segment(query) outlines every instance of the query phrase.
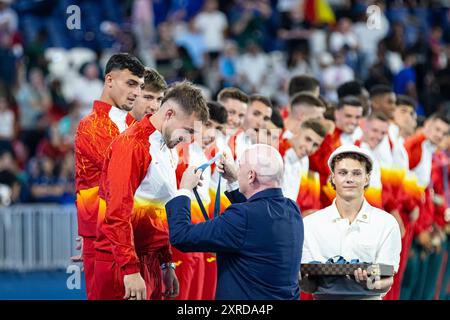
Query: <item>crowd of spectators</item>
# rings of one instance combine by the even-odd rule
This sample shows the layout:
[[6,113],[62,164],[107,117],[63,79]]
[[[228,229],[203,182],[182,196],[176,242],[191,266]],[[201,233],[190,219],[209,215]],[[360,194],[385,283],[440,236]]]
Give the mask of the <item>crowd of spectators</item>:
[[[276,106],[281,107],[288,105],[287,83],[291,77],[301,74],[309,74],[319,79],[324,97],[332,103],[337,101],[336,87],[347,81],[359,78],[368,89],[376,84],[386,84],[393,87],[396,93],[409,95],[418,101],[417,109],[418,115],[427,116],[450,100],[450,7],[446,1],[381,1],[347,0],[182,0],[133,0],[117,2],[116,14],[121,17],[119,21],[97,21],[99,33],[110,41],[107,47],[94,42],[100,34],[86,34],[84,40],[89,45],[75,48],[55,48],[51,24],[41,23],[41,28],[31,35],[26,30],[26,22],[18,12],[30,0],[0,0],[0,205],[24,202],[44,202],[73,203],[73,139],[79,120],[90,111],[93,100],[100,97],[103,85],[102,76],[104,64],[111,54],[121,51],[127,51],[139,57],[147,66],[154,67],[163,74],[168,83],[187,78],[202,87],[207,96],[214,98],[223,87],[236,86],[248,93],[260,93],[270,97]],[[326,18],[320,18],[320,12],[311,15],[310,8],[318,3],[331,10]],[[80,0],[75,3],[103,6],[105,1]],[[374,13],[377,24],[374,28],[368,26],[369,15]],[[57,1],[41,1],[47,5],[49,16]],[[38,11],[34,16],[44,22],[51,17]],[[375,5],[378,10],[368,11],[370,5]],[[82,12],[82,17],[89,17],[90,12]],[[63,35],[74,31],[64,30]]]

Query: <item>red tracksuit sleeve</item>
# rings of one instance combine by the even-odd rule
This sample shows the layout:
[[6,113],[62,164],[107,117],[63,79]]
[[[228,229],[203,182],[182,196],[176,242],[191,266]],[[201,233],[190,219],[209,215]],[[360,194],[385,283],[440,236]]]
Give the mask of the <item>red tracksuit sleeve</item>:
[[146,174],[151,158],[148,152],[148,146],[142,146],[138,143],[120,136],[113,143],[111,147],[110,159],[108,167],[106,171],[106,200],[107,206],[103,229],[105,235],[111,243],[114,257],[116,262],[122,269],[125,275],[139,272],[138,258],[135,251],[133,230],[131,221],[134,199],[134,194]]
[[425,191],[425,201],[420,205],[419,212],[419,217],[415,225],[415,234],[419,234],[424,231],[429,231],[434,221],[434,206],[432,197],[429,189],[428,187]]

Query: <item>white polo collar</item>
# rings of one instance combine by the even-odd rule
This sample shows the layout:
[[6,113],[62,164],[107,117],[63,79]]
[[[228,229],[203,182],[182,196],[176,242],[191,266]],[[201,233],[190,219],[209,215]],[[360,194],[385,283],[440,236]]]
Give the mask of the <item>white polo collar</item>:
[[[363,204],[361,208],[356,217],[355,221],[359,221],[365,223],[370,223],[370,221],[371,205],[366,201],[368,200],[364,199]],[[340,215],[336,205],[336,199],[334,199],[332,204],[331,207],[330,218],[332,222],[336,222],[344,219]]]

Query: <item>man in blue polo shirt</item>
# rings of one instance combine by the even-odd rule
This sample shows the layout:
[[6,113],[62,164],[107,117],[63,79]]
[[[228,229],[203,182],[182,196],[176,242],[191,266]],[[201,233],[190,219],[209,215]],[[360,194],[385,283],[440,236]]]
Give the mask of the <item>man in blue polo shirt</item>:
[[245,150],[239,161],[239,169],[234,165],[231,155],[224,155],[217,167],[228,182],[227,195],[233,204],[219,216],[211,220],[195,225],[191,224],[190,209],[190,192],[201,180],[201,172],[190,166],[184,173],[177,196],[166,204],[171,245],[184,252],[204,251],[217,253],[218,276],[216,294],[216,299],[262,300],[267,299],[299,299],[298,273],[300,268],[301,254],[303,243],[303,224],[299,209],[295,202],[284,197],[280,188],[284,169],[281,156],[275,148],[267,145],[255,144]]

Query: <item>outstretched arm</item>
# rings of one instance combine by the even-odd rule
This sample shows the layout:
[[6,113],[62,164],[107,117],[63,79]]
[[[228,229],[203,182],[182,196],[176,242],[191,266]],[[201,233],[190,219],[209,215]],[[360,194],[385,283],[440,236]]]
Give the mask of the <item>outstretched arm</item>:
[[222,251],[227,252],[235,251],[239,250],[243,243],[247,225],[247,213],[241,206],[231,206],[221,215],[209,221],[197,224],[191,224],[191,209],[190,190],[200,183],[201,175],[201,171],[197,170],[193,167],[189,167],[185,172],[181,181],[178,195],[166,204],[166,210],[169,226],[169,234],[172,245],[182,251],[191,252],[206,252],[204,251],[218,252]]

